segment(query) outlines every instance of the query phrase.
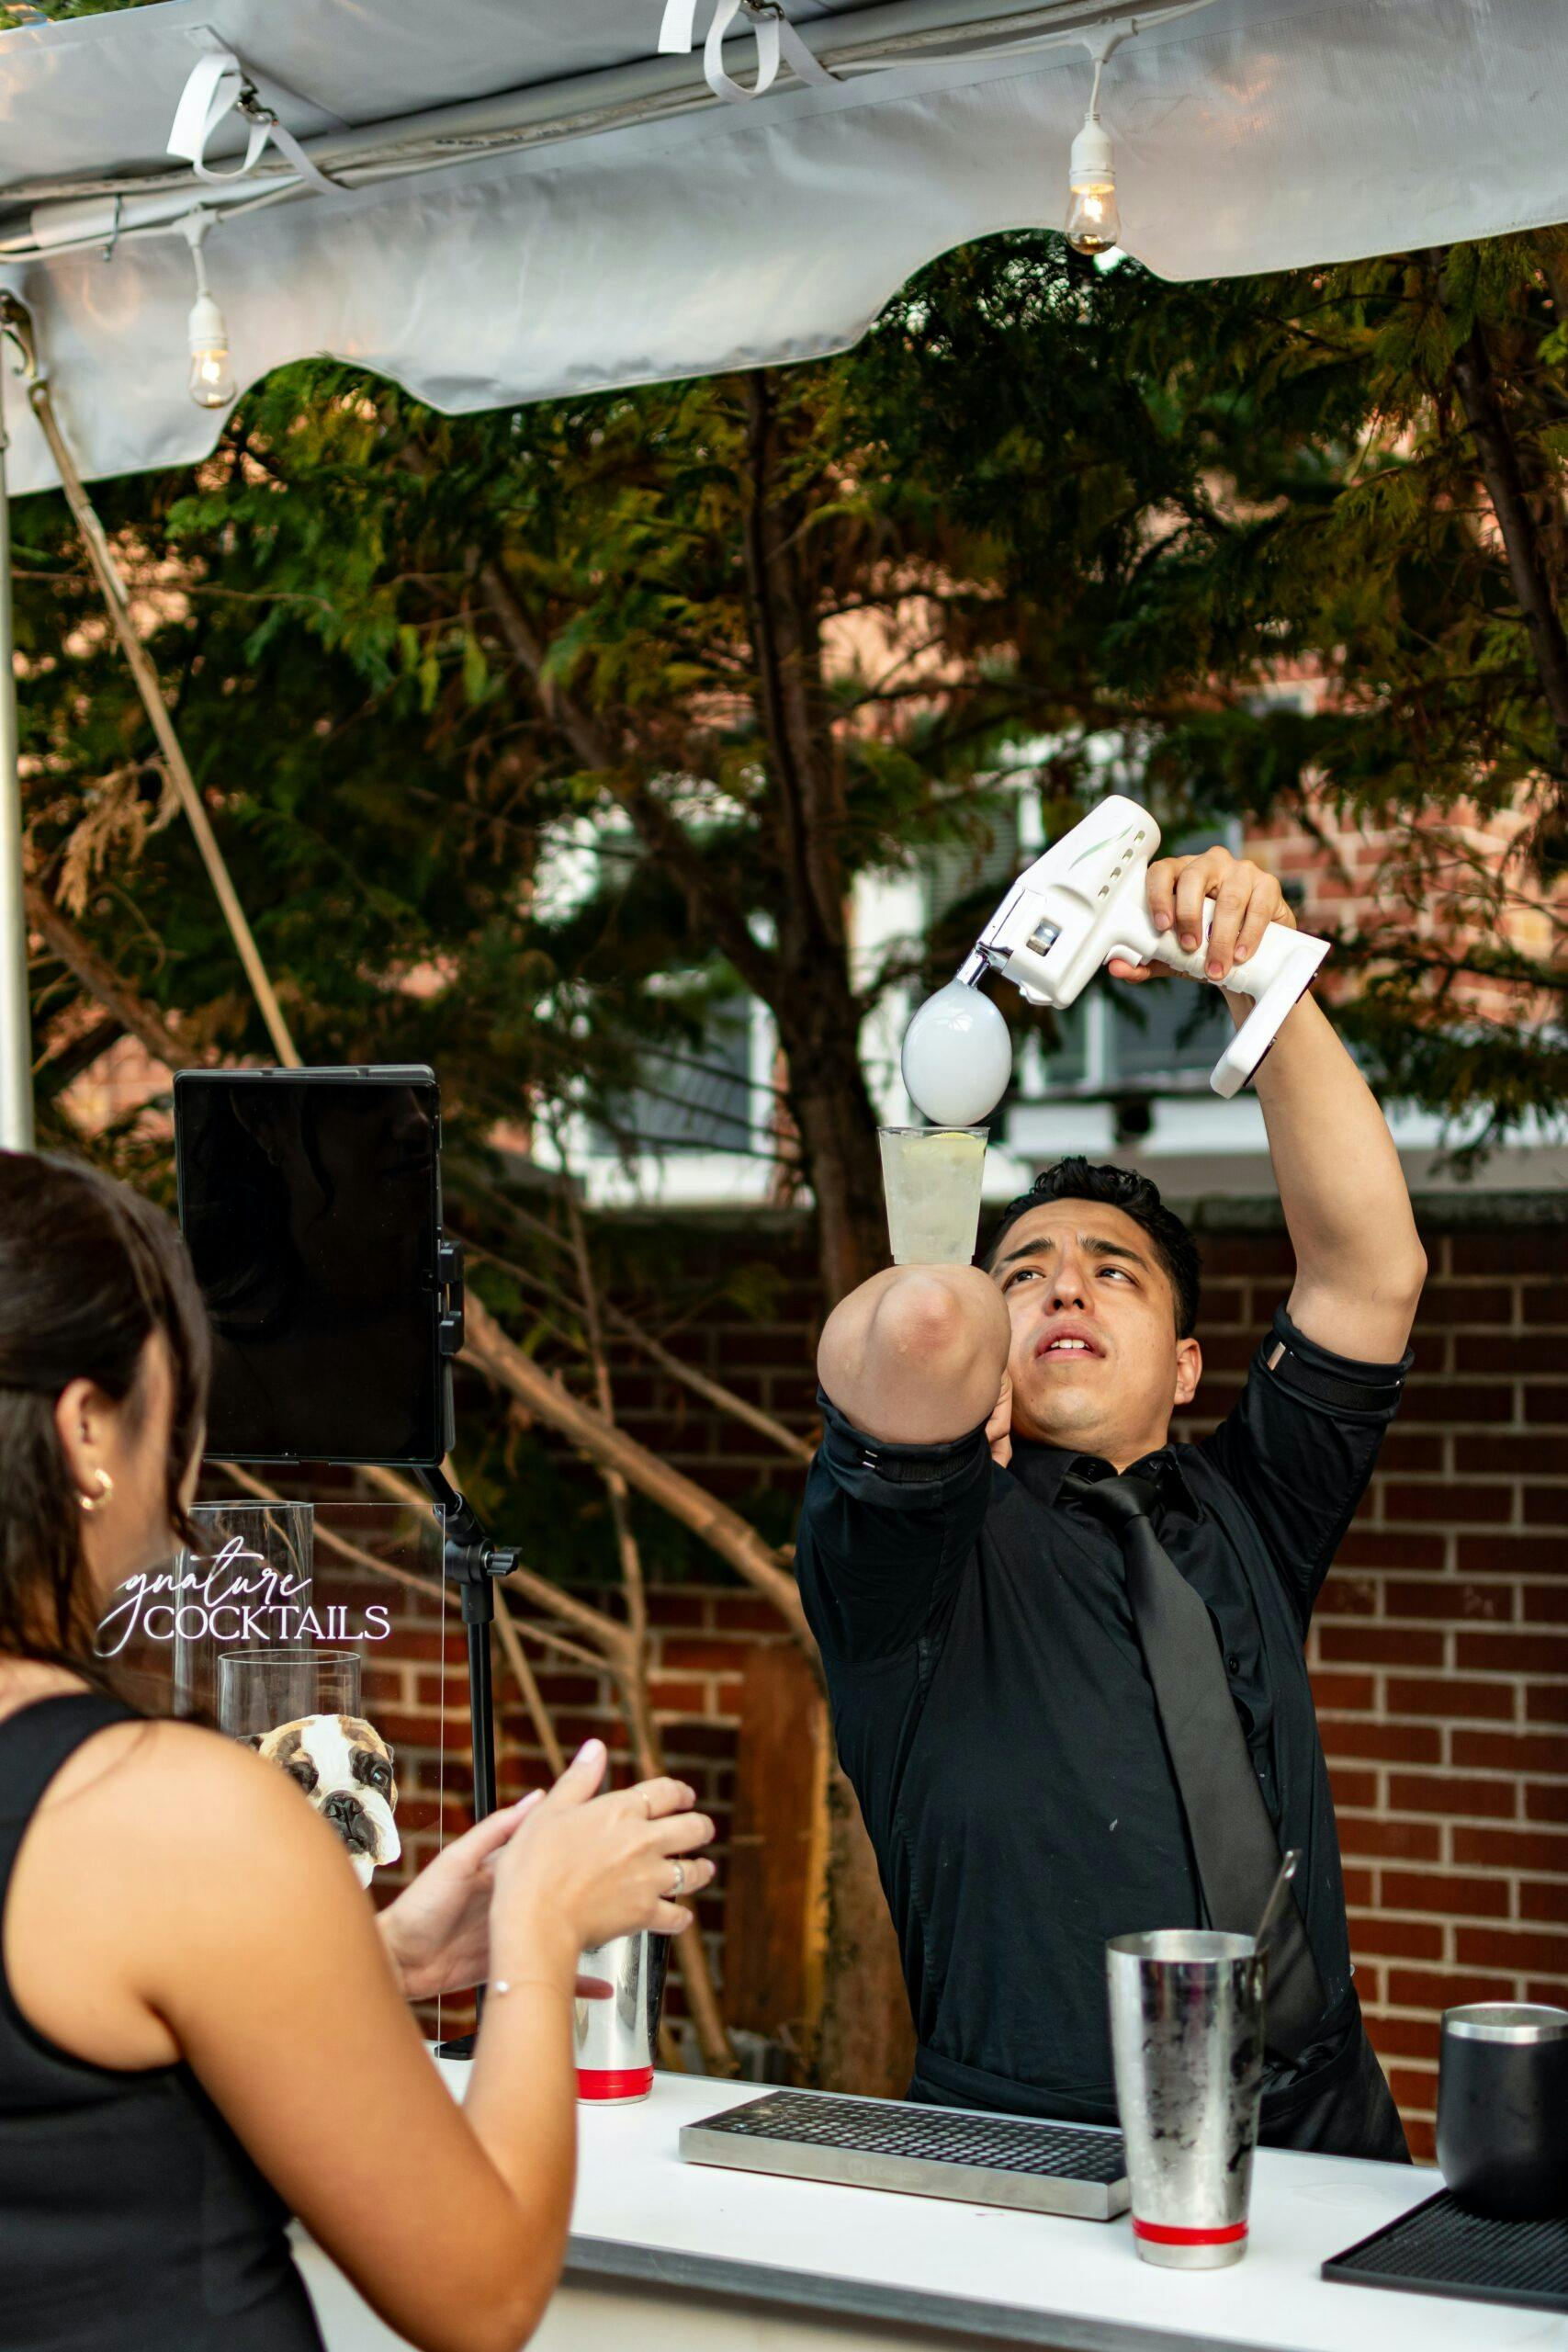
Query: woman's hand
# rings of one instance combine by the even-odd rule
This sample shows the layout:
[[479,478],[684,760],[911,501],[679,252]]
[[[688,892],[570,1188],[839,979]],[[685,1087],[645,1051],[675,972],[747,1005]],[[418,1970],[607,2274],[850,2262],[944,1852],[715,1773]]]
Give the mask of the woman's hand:
[[498,1810],[447,1846],[377,1918],[382,1940],[407,2000],[422,2000],[463,1991],[486,1981],[489,1974],[490,1916],[493,1887],[492,1861],[544,1793],[536,1791],[516,1804]]
[[641,1928],[674,1935],[692,1924],[693,1914],[683,1899],[711,1883],[716,1867],[698,1851],[715,1836],[712,1820],[694,1811],[694,1792],[683,1782],[662,1777],[604,1796],[595,1796],[608,1761],[603,1742],[592,1739],[526,1815],[494,1860],[491,1938],[498,1969],[506,1973],[526,1967],[531,1948],[542,1938],[556,1958]]
[[[1255,953],[1270,921],[1295,927],[1295,919],[1277,878],[1249,860],[1240,860],[1218,844],[1201,854],[1160,859],[1148,868],[1148,903],[1156,931],[1174,930],[1180,946],[1190,953],[1202,943],[1202,907],[1212,898],[1216,905],[1205,960],[1205,978],[1220,982]],[[1169,967],[1112,958],[1106,968],[1118,979],[1141,982]]]

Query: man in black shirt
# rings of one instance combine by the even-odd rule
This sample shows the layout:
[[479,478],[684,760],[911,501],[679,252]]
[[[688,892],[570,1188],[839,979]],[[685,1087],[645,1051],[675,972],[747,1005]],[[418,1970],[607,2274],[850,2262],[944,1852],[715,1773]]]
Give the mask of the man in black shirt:
[[[1287,2036],[1280,1952],[1261,2131],[1266,2143],[1390,2158],[1406,2154],[1396,2111],[1363,2030],[1353,1986],[1334,1815],[1302,1649],[1313,1605],[1370,1476],[1410,1362],[1405,1346],[1426,1267],[1397,1157],[1376,1102],[1310,998],[1291,1013],[1257,1082],[1298,1273],[1231,1414],[1197,1447],[1169,1442],[1170,1418],[1191,1406],[1200,1380],[1197,1252],[1146,1180],[1076,1159],[1050,1171],[1008,1211],[979,1267],[896,1267],[861,1286],[829,1317],[818,1355],[825,1438],[810,1469],[796,1558],[803,1599],[826,1664],[839,1751],[859,1796],[897,1928],[919,2041],[912,2098],[1095,2122],[1114,2120],[1103,1951],[1113,1934],[1207,1924],[1245,1813],[1265,1843],[1303,1849],[1296,1882],[1297,2027]],[[1150,1619],[1128,1595],[1138,1568],[1096,1482],[1129,1473],[1163,1559],[1202,1600],[1219,1659],[1197,1656],[1235,1771],[1203,1797],[1204,1749],[1161,1713]],[[1273,878],[1220,849],[1150,869],[1153,920],[1196,946],[1205,899],[1216,900],[1208,967],[1222,978],[1254,950],[1269,920],[1292,920]],[[1189,1817],[1212,1804],[1235,1820]]]

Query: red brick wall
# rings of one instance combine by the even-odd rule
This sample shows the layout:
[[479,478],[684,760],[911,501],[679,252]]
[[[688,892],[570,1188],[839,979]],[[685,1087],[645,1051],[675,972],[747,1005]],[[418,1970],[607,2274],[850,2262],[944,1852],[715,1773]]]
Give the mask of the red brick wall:
[[[1431,1267],[1406,1404],[1319,1609],[1310,1652],[1339,1814],[1359,1988],[1418,2154],[1430,2155],[1438,2014],[1452,2002],[1494,1997],[1568,1998],[1568,1227],[1475,1199],[1453,1230],[1435,1205],[1422,1217]],[[656,1695],[672,1762],[694,1780],[725,1831],[732,1802],[739,1670],[747,1642],[778,1638],[767,1606],[717,1584],[657,1594]],[[731,1498],[798,1486],[793,1464],[628,1361],[616,1374],[626,1424],[679,1465]],[[1205,1233],[1204,1407],[1209,1419],[1225,1408],[1291,1271],[1282,1236]],[[773,1323],[699,1322],[677,1343],[705,1366],[803,1429],[810,1425],[813,1295],[793,1265]],[[378,1702],[406,1753],[404,1826],[416,1858],[435,1834],[438,1804],[431,1714],[440,1700],[439,1630],[428,1615],[378,1668]],[[466,1722],[460,1630],[447,1632],[446,1819],[464,1818]],[[545,1679],[566,1739],[615,1729],[595,1679],[578,1669]],[[539,1770],[520,1708],[506,1698],[503,1787],[520,1788]],[[723,1892],[705,1902],[703,1920],[722,1973]]]
[[[1416,1360],[1404,1408],[1316,1612],[1309,1654],[1337,1807],[1359,1995],[1418,2155],[1431,2155],[1438,2018],[1445,2006],[1483,1997],[1568,2000],[1568,1225],[1540,1224],[1442,1232],[1431,1212],[1423,1220],[1431,1269],[1416,1333]],[[1204,1407],[1224,1410],[1290,1268],[1282,1237],[1207,1243]]]

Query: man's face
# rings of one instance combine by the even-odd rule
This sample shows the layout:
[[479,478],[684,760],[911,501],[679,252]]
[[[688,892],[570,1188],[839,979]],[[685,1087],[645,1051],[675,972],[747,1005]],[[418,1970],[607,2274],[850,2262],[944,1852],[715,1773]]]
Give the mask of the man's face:
[[1095,1455],[1122,1467],[1165,1444],[1173,1410],[1191,1401],[1201,1368],[1198,1343],[1177,1336],[1173,1288],[1146,1231],[1122,1210],[1068,1198],[1028,1212],[1006,1233],[991,1272],[1008,1306],[1011,1326],[1012,1434]]

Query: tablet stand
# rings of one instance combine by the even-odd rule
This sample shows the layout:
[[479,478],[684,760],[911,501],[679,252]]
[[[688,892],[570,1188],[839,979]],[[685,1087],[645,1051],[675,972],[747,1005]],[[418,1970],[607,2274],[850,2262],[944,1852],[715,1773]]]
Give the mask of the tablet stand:
[[[475,1512],[440,1468],[420,1467],[414,1474],[431,1497],[442,1526],[444,1575],[457,1586],[467,1641],[473,1769],[473,1807],[476,1823],[494,1812],[496,1801],[495,1732],[490,1629],[495,1615],[493,1578],[509,1574],[517,1562],[517,1551],[497,1545],[485,1532]],[[438,2044],[438,2053],[446,2058],[471,2058],[475,2037],[469,2033]],[[483,1986],[476,1989],[476,2004],[482,2009]]]

